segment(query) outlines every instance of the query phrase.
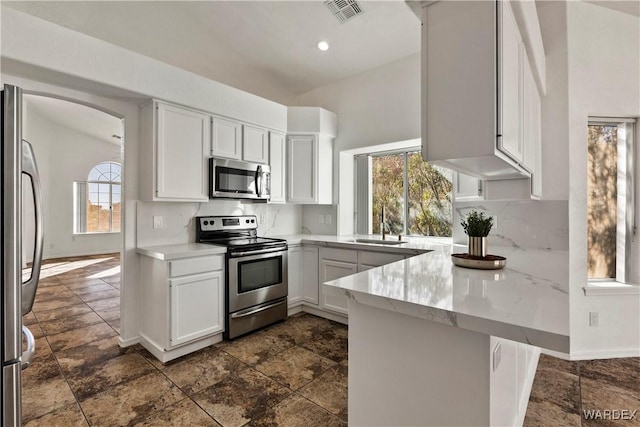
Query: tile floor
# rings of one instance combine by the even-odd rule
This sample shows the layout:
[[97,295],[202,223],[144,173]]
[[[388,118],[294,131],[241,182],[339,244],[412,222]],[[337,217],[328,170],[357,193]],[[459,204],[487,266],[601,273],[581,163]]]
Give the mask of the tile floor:
[[[24,320],[36,337],[37,349],[32,365],[23,372],[23,425],[28,426],[262,426],[345,426],[347,419],[347,328],[340,324],[306,314],[293,316],[288,320],[257,333],[231,342],[224,342],[163,365],[139,345],[122,350],[118,347],[120,282],[118,254],[48,260],[43,267],[42,277],[33,310]],[[602,361],[568,362],[542,355],[536,375],[524,426],[638,426],[638,420],[609,422],[584,420],[581,409],[640,409],[640,359],[617,359]]]

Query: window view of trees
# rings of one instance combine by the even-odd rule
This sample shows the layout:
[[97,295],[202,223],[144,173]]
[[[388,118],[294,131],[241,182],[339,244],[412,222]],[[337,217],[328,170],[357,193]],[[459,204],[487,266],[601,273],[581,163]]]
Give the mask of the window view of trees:
[[376,156],[372,156],[372,234],[380,233],[382,207],[384,206],[387,231],[391,234],[425,235],[436,236],[452,236],[452,209],[451,205],[452,175],[451,171],[425,163],[418,151],[404,153]]
[[617,141],[617,126],[588,125],[588,196],[587,201],[588,223],[588,277],[594,279],[616,278],[616,240],[617,218],[617,166],[618,160]]

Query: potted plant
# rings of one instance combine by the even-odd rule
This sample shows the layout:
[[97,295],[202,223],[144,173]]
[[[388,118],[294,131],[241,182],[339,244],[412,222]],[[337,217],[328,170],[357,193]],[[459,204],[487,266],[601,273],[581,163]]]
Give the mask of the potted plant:
[[484,212],[480,212],[473,210],[460,222],[465,232],[468,236],[468,252],[470,256],[487,257],[487,248],[486,239],[493,225],[493,218],[489,216],[485,216]]

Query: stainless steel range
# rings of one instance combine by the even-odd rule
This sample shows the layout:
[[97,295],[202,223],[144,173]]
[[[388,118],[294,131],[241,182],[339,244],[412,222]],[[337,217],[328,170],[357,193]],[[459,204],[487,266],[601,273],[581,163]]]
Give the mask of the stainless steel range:
[[287,318],[287,297],[288,291],[287,268],[287,242],[282,239],[257,237],[257,220],[255,216],[210,216],[196,217],[196,242],[227,246],[226,263],[226,299],[225,304],[226,316],[224,338],[231,339]]

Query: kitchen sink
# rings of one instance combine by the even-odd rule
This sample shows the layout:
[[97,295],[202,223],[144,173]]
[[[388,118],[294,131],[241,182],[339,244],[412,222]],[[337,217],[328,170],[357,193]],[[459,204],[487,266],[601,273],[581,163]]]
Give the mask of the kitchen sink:
[[353,240],[356,243],[378,244],[387,245],[396,245],[400,244],[407,243],[406,241],[394,240],[369,239],[363,238],[357,238]]

